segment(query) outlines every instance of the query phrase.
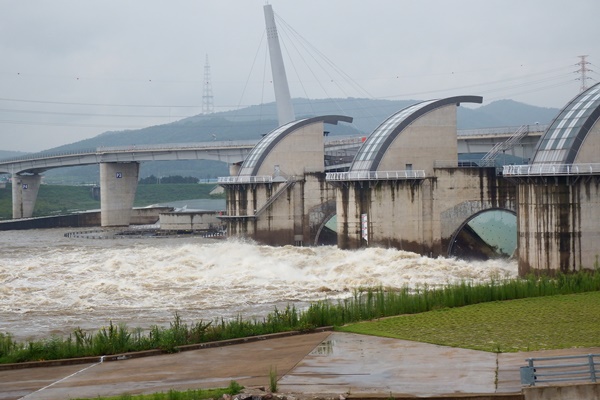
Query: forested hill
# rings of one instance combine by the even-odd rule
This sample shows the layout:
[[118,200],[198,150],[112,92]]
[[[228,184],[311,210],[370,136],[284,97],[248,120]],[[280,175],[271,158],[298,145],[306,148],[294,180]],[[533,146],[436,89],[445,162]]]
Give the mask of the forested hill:
[[[275,103],[269,103],[226,112],[195,116],[164,125],[153,126],[137,130],[106,132],[92,138],[46,150],[50,153],[91,149],[103,146],[119,146],[170,143],[190,143],[194,142],[259,139],[265,134],[277,127]],[[330,136],[343,135],[367,135],[392,114],[418,101],[400,101],[347,98],[320,100],[294,99],[294,107],[297,118],[334,114],[354,117],[353,124],[326,125]],[[558,113],[558,109],[536,107],[509,100],[501,100],[484,106],[465,104],[458,108],[458,129],[470,129],[494,127],[515,126],[538,123],[543,124],[550,123]],[[205,160],[172,161],[141,163],[140,178],[152,175],[159,177],[172,175],[191,176],[204,180],[228,175],[228,168],[224,163]],[[45,173],[45,182],[69,184],[94,183],[98,182],[98,166],[93,166],[52,169]]]
[[[208,115],[200,115],[163,125],[159,125],[136,130],[106,132],[95,137],[55,148],[47,151],[60,151],[93,148],[101,146],[111,146],[168,143],[184,143],[210,141],[259,139],[263,135],[277,127],[275,102],[243,108],[235,111],[221,112]],[[347,98],[343,99],[310,100],[306,99],[294,99],[294,107],[297,118],[320,115],[339,114],[353,117],[354,121],[351,125],[327,126],[331,136],[340,135],[369,134],[390,115],[418,101],[406,100],[400,101]],[[558,109],[537,107],[509,100],[501,100],[482,106],[466,104],[458,109],[458,129],[469,129],[508,126],[519,126],[524,124],[549,123],[559,113]]]

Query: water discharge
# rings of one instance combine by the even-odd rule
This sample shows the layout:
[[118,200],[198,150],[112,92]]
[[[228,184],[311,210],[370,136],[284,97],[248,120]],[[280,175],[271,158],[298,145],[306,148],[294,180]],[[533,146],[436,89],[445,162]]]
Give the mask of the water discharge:
[[443,258],[433,259],[394,249],[371,248],[354,251],[345,251],[332,246],[305,248],[288,246],[272,247],[244,241],[205,239],[195,237],[95,240],[64,237],[65,229],[0,232],[0,332],[9,332],[19,339],[70,333],[74,328],[96,329],[112,321],[146,329],[153,325],[168,325],[176,311],[188,322],[241,315],[246,318],[260,318],[275,308],[292,303],[301,308],[316,300],[348,297],[356,288],[379,286],[398,288],[441,285],[463,280],[479,282],[497,278],[514,277],[517,273],[516,262],[503,260],[472,262]]

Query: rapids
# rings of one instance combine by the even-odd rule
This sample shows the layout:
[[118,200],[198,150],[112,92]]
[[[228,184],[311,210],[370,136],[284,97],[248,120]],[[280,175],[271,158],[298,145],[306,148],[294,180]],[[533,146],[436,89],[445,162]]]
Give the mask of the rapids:
[[297,308],[305,308],[313,300],[346,298],[358,287],[381,286],[394,288],[432,286],[465,280],[477,282],[517,276],[517,265],[512,261],[469,262],[446,258],[433,259],[394,249],[370,248],[353,251],[344,251],[332,246],[314,247],[274,247],[236,240],[206,239],[195,237],[166,238],[106,239],[67,238],[63,235],[73,229],[40,230],[0,232],[0,332],[9,332],[18,339],[64,335],[78,327],[95,330],[111,321],[145,329],[153,325],[168,325],[177,311],[186,323],[241,315],[245,318],[260,318],[278,307],[295,304]]

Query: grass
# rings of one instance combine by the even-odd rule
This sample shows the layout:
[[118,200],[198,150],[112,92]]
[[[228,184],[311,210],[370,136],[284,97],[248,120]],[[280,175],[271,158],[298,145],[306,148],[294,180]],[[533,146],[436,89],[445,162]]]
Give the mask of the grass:
[[[473,309],[490,319],[486,324],[475,322],[467,331],[479,325],[486,326],[487,331],[474,336],[486,338],[494,331],[518,322],[524,326],[537,320],[538,309],[552,310],[554,306],[543,307],[537,304],[533,307],[523,307],[527,310],[518,315],[517,310],[499,311],[486,308],[505,300],[528,299],[532,301],[541,297],[600,291],[600,272],[583,271],[567,275],[560,274],[553,278],[545,277],[497,281],[477,285],[465,282],[440,288],[425,287],[415,291],[407,289],[394,291],[377,288],[356,291],[352,297],[336,303],[325,301],[313,303],[305,310],[299,311],[292,305],[280,310],[276,309],[261,320],[246,320],[241,316],[227,321],[223,319],[208,322],[184,323],[177,313],[169,327],[154,326],[147,334],[138,329],[129,329],[126,325],[110,323],[96,332],[85,332],[79,328],[66,338],[55,337],[23,343],[15,341],[10,334],[0,333],[0,363],[9,363],[77,357],[118,354],[131,351],[159,349],[166,353],[175,352],[183,345],[238,338],[295,330],[306,331],[325,326],[342,326],[350,323],[406,314],[417,314],[437,311],[431,315],[441,316],[448,315],[449,324],[443,329],[438,329],[438,322],[429,323],[422,332],[439,330],[446,333],[455,331],[470,319],[463,316],[453,317],[453,312],[465,312],[460,306],[479,305]],[[569,319],[574,324],[583,325],[589,320],[598,322],[598,303],[587,307],[575,306],[588,311],[575,320]],[[600,345],[600,339],[597,333],[584,338],[573,333],[573,341],[565,341],[565,345],[581,346]],[[480,339],[488,342],[488,351],[514,351],[517,345],[501,343],[488,339]],[[546,334],[560,318],[556,316],[537,322],[536,331]],[[527,340],[519,349],[531,349],[536,343],[546,344],[545,340]],[[576,314],[574,310],[554,308],[559,310],[560,316],[568,318]],[[432,341],[441,339],[427,339],[424,334],[413,340]],[[496,316],[506,315],[504,322],[491,319]],[[423,314],[405,320],[420,321]],[[507,305],[519,303],[507,301]],[[454,345],[451,341],[442,344]]]
[[276,393],[278,389],[278,386],[277,371],[276,367],[271,366],[270,368],[269,375],[269,389],[272,393]]
[[582,347],[600,347],[600,292],[590,292],[577,294],[540,297],[498,302],[483,303],[457,308],[448,308],[411,315],[406,315],[367,322],[356,323],[339,328],[340,331],[395,338],[491,352],[511,352]]
[[[93,198],[92,193],[92,187],[86,186],[51,185],[41,185],[39,191],[34,210],[34,216],[45,216],[69,213],[75,211],[82,211],[100,208],[100,201]],[[210,195],[210,191],[214,188],[215,184],[162,184],[160,185],[138,185],[134,202],[134,206],[141,207],[153,204],[174,201],[191,199],[218,198]],[[0,219],[12,219],[12,193],[11,184],[7,184],[5,189],[0,189]]]
[[[103,400],[193,400],[214,399],[223,398],[223,395],[227,394],[232,396],[240,393],[244,388],[234,381],[233,380],[227,388],[207,389],[202,389],[182,391],[170,390],[167,392],[161,392],[145,395],[136,395],[124,394],[119,396],[105,397],[94,397],[94,399]],[[84,398],[78,398],[77,400],[84,400]]]

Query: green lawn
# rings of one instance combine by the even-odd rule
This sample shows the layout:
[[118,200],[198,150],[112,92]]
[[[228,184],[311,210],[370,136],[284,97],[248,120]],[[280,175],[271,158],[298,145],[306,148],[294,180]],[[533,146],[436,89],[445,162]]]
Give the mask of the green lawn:
[[494,352],[510,352],[581,347],[600,347],[600,291],[578,294],[550,296],[498,302],[484,303],[457,308],[449,308],[417,314],[382,319],[375,321],[352,324],[338,329],[342,331],[403,339],[464,348]]
[[[75,211],[82,211],[100,208],[100,201],[93,198],[91,186],[41,185],[39,191],[34,211],[34,216],[43,216],[65,214]],[[182,200],[215,198],[209,193],[217,184],[163,184],[159,185],[138,185],[135,199],[134,206],[141,207],[153,204]],[[11,185],[7,184],[5,189],[0,189],[0,219],[12,219],[12,198]]]

